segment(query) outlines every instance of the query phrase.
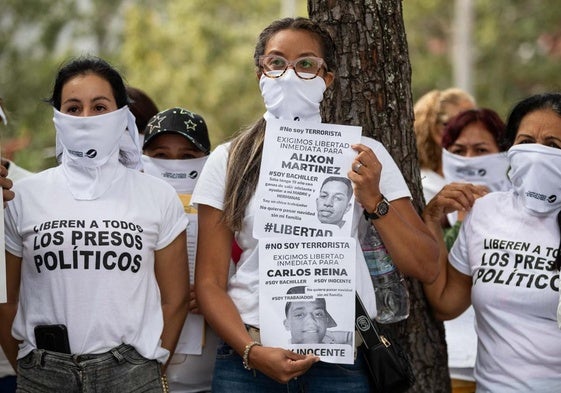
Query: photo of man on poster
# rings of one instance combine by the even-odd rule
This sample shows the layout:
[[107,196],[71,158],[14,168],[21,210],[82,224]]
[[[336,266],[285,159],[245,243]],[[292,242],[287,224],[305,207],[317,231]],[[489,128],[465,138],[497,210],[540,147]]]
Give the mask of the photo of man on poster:
[[344,217],[351,207],[351,199],[353,195],[352,183],[347,177],[331,176],[324,180],[320,189],[319,195],[316,200],[317,212],[317,216],[320,222],[326,224],[336,225],[341,229],[345,223]]
[[[295,301],[287,301],[285,307],[285,313],[286,317],[284,325],[291,335],[290,344],[352,344],[352,334],[355,332],[343,331],[332,331],[326,330],[337,326],[337,324],[327,310],[325,298],[317,298],[313,300]],[[305,286],[299,286],[288,289],[287,294],[305,294]]]

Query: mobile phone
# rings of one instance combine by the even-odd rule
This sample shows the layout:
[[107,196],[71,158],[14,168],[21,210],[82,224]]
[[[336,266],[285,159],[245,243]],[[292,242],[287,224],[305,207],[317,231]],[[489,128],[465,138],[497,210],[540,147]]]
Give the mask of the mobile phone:
[[67,329],[65,325],[61,324],[54,324],[52,325],[39,325],[34,328],[34,330],[37,348],[55,352],[71,354]]

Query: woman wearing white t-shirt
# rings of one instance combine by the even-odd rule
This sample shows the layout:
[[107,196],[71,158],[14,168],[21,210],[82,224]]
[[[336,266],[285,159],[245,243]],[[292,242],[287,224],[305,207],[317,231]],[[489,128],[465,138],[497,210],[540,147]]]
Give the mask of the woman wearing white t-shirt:
[[21,180],[14,186],[15,199],[9,202],[5,212],[7,289],[8,303],[0,305],[2,345],[10,361],[18,370],[18,390],[56,392],[81,390],[111,392],[161,392],[166,383],[163,374],[166,362],[174,350],[187,312],[189,286],[185,231],[188,220],[173,188],[166,183],[140,173],[140,146],[134,119],[128,108],[125,86],[119,73],[103,60],[95,57],[74,59],[61,68],[57,75],[50,101],[54,108],[54,120],[60,165]]
[[[360,355],[352,365],[323,363],[315,356],[298,354],[289,350],[262,346],[249,334],[259,329],[259,270],[258,240],[253,237],[253,217],[257,214],[254,196],[260,167],[266,121],[274,118],[321,122],[319,106],[325,90],[333,82],[335,65],[334,46],[328,32],[316,23],[304,18],[286,18],[272,23],[261,33],[254,54],[257,75],[267,111],[253,126],[239,134],[232,142],[218,146],[210,155],[195,189],[192,201],[198,205],[199,231],[196,273],[197,299],[206,319],[225,342],[218,350],[213,379],[213,393],[283,392],[295,390],[309,389],[326,392],[352,391],[356,393],[370,392],[366,367]],[[411,204],[409,191],[395,163],[381,144],[369,138],[362,138],[362,143],[352,146],[357,154],[347,175],[354,184],[355,199],[353,236],[357,239],[358,225],[375,225],[395,263],[403,273],[427,281],[433,280],[437,273],[435,260],[437,253],[436,243]],[[357,251],[357,289],[373,318],[375,314],[374,289],[359,245]],[[229,271],[233,237],[243,252],[233,274]],[[364,220],[363,211],[380,214],[378,219]]]
[[[423,217],[441,213],[441,221],[446,217],[453,224],[451,228],[446,228],[443,235],[446,249],[442,248],[442,253],[447,253],[456,239],[466,212],[454,212],[446,215],[440,203],[448,203],[448,198],[459,190],[467,192],[474,191],[474,198],[484,195],[490,191],[503,191],[510,188],[510,182],[507,176],[508,162],[503,145],[505,125],[497,113],[491,109],[481,108],[463,111],[449,120],[442,136],[442,165],[445,178],[450,183],[443,187],[436,196],[429,201],[423,212]],[[458,317],[445,322],[446,339],[448,351],[448,361],[451,379],[452,392],[473,393],[475,389],[473,373],[476,355],[477,341],[474,323],[475,316],[472,306]],[[483,187],[472,187],[473,183]]]
[[440,233],[439,219],[442,214],[453,210],[464,211],[471,210],[462,224],[459,235],[449,254],[442,252],[440,258],[442,269],[437,281],[424,287],[426,295],[438,318],[448,320],[460,315],[471,303],[475,312],[478,343],[474,376],[477,384],[477,392],[522,392],[551,393],[559,391],[561,380],[561,330],[557,328],[556,315],[559,292],[559,243],[560,233],[557,217],[561,209],[561,94],[551,93],[529,97],[517,104],[512,111],[506,124],[506,136],[510,169],[508,173],[512,183],[513,190],[492,192],[477,199],[473,195],[476,190],[457,188],[440,195],[439,209],[423,216],[435,235]]

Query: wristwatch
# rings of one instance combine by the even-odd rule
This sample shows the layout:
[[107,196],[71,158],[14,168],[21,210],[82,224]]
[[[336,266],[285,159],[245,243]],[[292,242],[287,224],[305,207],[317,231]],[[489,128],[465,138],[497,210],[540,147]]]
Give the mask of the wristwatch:
[[366,209],[364,209],[363,213],[366,220],[369,221],[373,219],[377,219],[387,214],[389,210],[390,205],[388,200],[386,199],[384,195],[382,195],[382,201],[379,202],[372,213],[368,213]]

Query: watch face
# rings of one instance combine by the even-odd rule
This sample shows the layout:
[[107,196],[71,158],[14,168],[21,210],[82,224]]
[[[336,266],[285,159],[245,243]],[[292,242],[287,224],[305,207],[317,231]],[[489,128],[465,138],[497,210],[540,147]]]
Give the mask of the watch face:
[[378,204],[376,209],[376,213],[380,216],[386,215],[388,213],[389,209],[389,205],[387,201],[385,200],[384,200]]

